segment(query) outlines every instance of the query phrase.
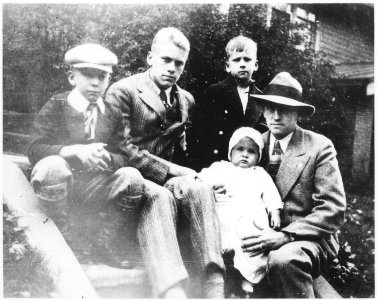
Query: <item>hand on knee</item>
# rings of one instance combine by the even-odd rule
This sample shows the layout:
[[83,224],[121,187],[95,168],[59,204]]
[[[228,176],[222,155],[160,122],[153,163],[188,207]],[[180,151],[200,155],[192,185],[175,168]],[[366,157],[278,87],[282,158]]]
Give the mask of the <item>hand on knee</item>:
[[123,207],[129,209],[136,210],[140,209],[143,205],[145,200],[145,181],[141,174],[137,169],[129,167],[124,167],[116,171],[116,175],[120,184],[120,191],[113,191],[113,194],[117,195],[118,200],[118,204]]

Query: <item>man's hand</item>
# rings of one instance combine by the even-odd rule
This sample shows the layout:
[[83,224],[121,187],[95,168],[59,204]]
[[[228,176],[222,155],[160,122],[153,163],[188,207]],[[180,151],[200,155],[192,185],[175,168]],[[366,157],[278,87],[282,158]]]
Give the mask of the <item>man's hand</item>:
[[289,242],[290,238],[286,234],[282,232],[278,232],[270,228],[266,228],[258,233],[254,233],[251,235],[242,238],[242,247],[243,251],[248,253],[250,257],[256,256],[265,252],[268,251],[280,248],[280,247]]
[[58,154],[64,158],[68,158],[77,157],[82,163],[85,169],[89,170],[100,171],[110,168],[111,159],[110,154],[105,148],[106,144],[102,143],[94,143],[85,145],[80,144],[63,147]]
[[193,170],[189,168],[181,166],[175,164],[171,164],[169,168],[168,173],[171,177],[182,176],[188,176],[186,175],[196,176],[197,173]]

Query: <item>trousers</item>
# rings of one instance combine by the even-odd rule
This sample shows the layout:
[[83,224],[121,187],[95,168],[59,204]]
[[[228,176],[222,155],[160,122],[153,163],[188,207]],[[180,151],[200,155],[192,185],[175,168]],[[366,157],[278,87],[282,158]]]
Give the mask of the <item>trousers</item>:
[[[188,272],[185,265],[192,262],[191,258],[186,260],[184,255],[187,242],[192,250],[197,269],[204,275],[208,268],[215,266],[221,270],[225,269],[221,255],[219,226],[215,208],[215,202],[212,190],[209,186],[200,181],[190,177],[179,177],[170,179],[163,187],[151,181],[144,179],[137,169],[130,167],[125,167],[112,172],[89,173],[85,172],[75,173],[64,159],[59,156],[50,156],[39,161],[32,170],[31,183],[38,198],[44,203],[55,202],[65,202],[69,193],[79,198],[83,209],[105,206],[114,201],[127,208],[132,209],[137,216],[137,234],[144,263],[148,271],[149,277],[156,294],[162,295],[171,287],[188,278]],[[180,244],[177,232],[188,232],[184,245]],[[183,223],[185,228],[180,228]]]
[[329,252],[316,241],[295,241],[283,245],[280,249],[272,250],[269,254],[267,264],[267,276],[268,284],[273,292],[273,296],[279,298],[315,298],[313,287],[313,280],[321,274],[324,268],[329,262]]
[[[224,265],[221,254],[221,239],[219,229],[219,223],[215,208],[215,201],[213,192],[210,186],[190,176],[170,178],[163,187],[145,179],[147,199],[155,199],[146,201],[146,206],[153,202],[162,202],[170,205],[169,216],[158,213],[152,213],[153,219],[143,214],[141,219],[150,226],[139,226],[138,235],[144,260],[149,269],[149,273],[154,286],[157,286],[160,295],[170,287],[188,278],[188,270],[194,270],[200,274],[202,283],[204,282],[206,273],[216,268],[219,272],[224,273]],[[165,225],[164,230],[151,235],[147,230],[152,226],[151,222],[155,218],[162,218]],[[155,249],[160,249],[160,252],[167,254],[159,259],[155,259]],[[167,236],[175,237],[166,243]],[[149,213],[152,211],[147,209],[142,213]]]

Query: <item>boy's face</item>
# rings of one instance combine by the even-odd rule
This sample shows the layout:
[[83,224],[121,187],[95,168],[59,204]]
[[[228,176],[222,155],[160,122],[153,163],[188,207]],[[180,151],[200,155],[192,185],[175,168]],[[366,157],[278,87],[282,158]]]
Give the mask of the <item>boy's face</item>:
[[188,52],[178,47],[172,42],[169,41],[165,43],[161,41],[155,45],[154,51],[149,51],[147,58],[148,65],[150,66],[150,74],[151,78],[154,82],[159,88],[164,90],[172,86],[177,82],[181,75],[188,57]]
[[238,53],[235,49],[229,58],[226,64],[226,71],[232,75],[238,82],[243,83],[248,83],[251,79],[252,75],[258,68],[257,57],[256,59],[257,53],[256,48],[252,47],[249,47],[244,49],[244,51]]
[[69,71],[68,79],[71,85],[77,88],[82,95],[88,100],[92,102],[97,101],[99,97],[103,96],[109,83],[110,75],[106,72],[98,69],[90,68],[85,68],[75,69],[75,68]]
[[276,139],[281,139],[293,132],[297,124],[298,118],[299,117],[297,109],[280,105],[269,104],[264,107],[264,116],[266,120],[269,129]]
[[256,144],[254,140],[248,137],[244,137],[234,146],[231,152],[230,159],[230,160],[235,166],[243,168],[249,168],[257,165],[259,158],[259,148],[257,144]]

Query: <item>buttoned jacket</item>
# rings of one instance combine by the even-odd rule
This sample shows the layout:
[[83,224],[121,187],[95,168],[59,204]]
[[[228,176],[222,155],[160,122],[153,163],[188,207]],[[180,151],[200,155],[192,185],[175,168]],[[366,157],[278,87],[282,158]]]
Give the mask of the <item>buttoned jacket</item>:
[[266,132],[266,127],[259,124],[262,117],[262,107],[256,104],[254,99],[249,96],[252,94],[263,94],[252,81],[250,84],[248,102],[244,114],[242,103],[237,88],[235,79],[229,75],[228,77],[216,84],[210,85],[198,101],[193,122],[193,132],[194,138],[190,139],[189,148],[190,157],[196,161],[197,169],[207,167],[215,161],[228,160],[228,143],[234,131],[243,126],[253,127],[257,129],[265,128]]
[[[95,139],[91,141],[86,140],[84,134],[84,114],[76,111],[68,102],[67,98],[70,92],[65,92],[53,96],[42,108],[35,117],[33,127],[32,141],[29,146],[28,155],[30,162],[34,164],[45,157],[58,154],[62,147],[69,145],[80,144],[99,143],[99,142],[107,144],[106,148],[110,154],[112,162],[112,167],[114,170],[122,167],[125,165],[124,157],[120,154],[120,147],[125,138],[121,111],[116,107],[104,101],[105,109],[103,114],[99,112],[96,127]],[[71,159],[70,162],[71,167],[81,169],[81,162],[77,159]]]
[[[344,221],[344,217],[346,206],[346,199],[342,180],[338,165],[335,148],[330,140],[322,135],[301,128],[297,125],[284,155],[276,179],[276,184],[284,205],[282,212],[282,231],[294,234],[298,240],[315,240],[321,243],[331,253],[335,255],[339,249],[336,232]],[[269,130],[263,136],[265,145],[264,150],[264,156],[268,157],[270,134]],[[265,159],[265,167],[268,163],[268,159]]]
[[122,112],[124,124],[126,129],[126,140],[123,148],[123,152],[129,165],[138,169],[144,177],[161,184],[166,181],[169,168],[173,162],[175,152],[185,147],[185,128],[188,121],[190,112],[194,104],[194,99],[190,93],[182,89],[176,85],[173,86],[174,96],[178,103],[180,115],[175,122],[169,123],[166,114],[166,110],[159,96],[154,89],[153,83],[149,76],[149,71],[142,73],[123,79],[113,84],[109,89],[106,96],[106,100],[115,105],[119,106]]

